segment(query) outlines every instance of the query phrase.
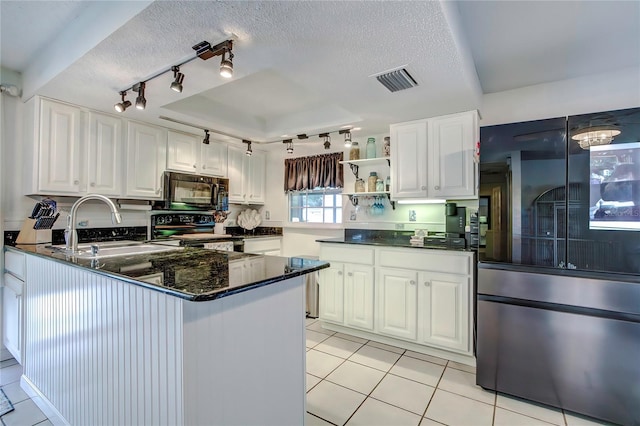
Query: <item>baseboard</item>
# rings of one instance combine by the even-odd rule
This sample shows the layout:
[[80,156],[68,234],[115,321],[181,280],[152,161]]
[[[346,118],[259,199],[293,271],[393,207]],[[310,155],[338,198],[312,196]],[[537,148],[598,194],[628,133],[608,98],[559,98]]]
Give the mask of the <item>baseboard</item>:
[[358,330],[324,321],[320,319],[321,326],[328,330],[334,331],[374,341],[429,355],[449,360],[474,367],[476,366],[476,358],[472,355],[467,355],[418,344],[384,336],[374,333]]
[[23,374],[20,381],[20,386],[31,399],[47,417],[53,425],[60,426],[70,426],[70,424],[45,396],[41,393],[37,387]]

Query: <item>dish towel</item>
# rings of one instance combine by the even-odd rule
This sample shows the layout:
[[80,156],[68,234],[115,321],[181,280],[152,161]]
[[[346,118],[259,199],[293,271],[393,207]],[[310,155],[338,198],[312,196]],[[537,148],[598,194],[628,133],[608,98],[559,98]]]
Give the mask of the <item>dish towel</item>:
[[2,416],[14,410],[14,408],[11,402],[6,395],[2,389],[0,389],[0,416]]

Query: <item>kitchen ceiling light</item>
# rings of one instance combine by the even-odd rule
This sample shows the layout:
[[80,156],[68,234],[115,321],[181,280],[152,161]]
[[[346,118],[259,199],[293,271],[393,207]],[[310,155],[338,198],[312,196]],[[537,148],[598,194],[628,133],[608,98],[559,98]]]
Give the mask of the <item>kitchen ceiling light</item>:
[[253,143],[249,140],[243,140],[242,142],[246,144],[247,144],[247,149],[245,153],[247,156],[251,156],[252,154],[252,150],[251,143]]
[[286,152],[289,154],[293,154],[293,140],[291,139],[285,139],[287,140],[283,140],[283,143],[287,145]]
[[351,134],[349,129],[345,129],[347,130],[341,130],[340,129],[339,134],[344,134],[344,146],[347,148],[351,147],[352,140],[351,139]]
[[226,49],[225,49],[222,54],[222,58],[220,66],[220,75],[225,78],[231,78],[233,75],[233,63],[232,61],[234,56],[230,49],[229,52],[229,60],[225,59],[225,57]]
[[173,65],[172,70],[174,74],[174,81],[171,83],[170,88],[175,91],[179,93],[181,93],[183,89],[183,86],[184,74],[180,72],[180,70],[179,66],[174,66]]
[[319,138],[320,137],[324,138],[324,149],[328,150],[331,146],[331,139],[329,133],[322,133],[324,134],[319,134]]
[[130,105],[131,107],[131,102],[127,100],[125,100],[125,97],[127,93],[126,91],[122,91],[120,92],[121,98],[121,102],[115,104],[114,107],[117,112],[124,112]]
[[614,137],[618,136],[621,132],[619,130],[609,127],[597,126],[586,128],[571,137],[576,141],[582,149],[588,149],[592,146],[605,145],[611,143]]
[[138,92],[138,96],[136,99],[136,108],[140,110],[144,110],[146,106],[146,99],[144,95],[145,87],[145,83],[141,81],[138,85],[137,89],[133,89]]
[[205,129],[204,132],[205,132],[205,136],[202,142],[204,144],[209,145],[210,143],[210,139],[209,130]]

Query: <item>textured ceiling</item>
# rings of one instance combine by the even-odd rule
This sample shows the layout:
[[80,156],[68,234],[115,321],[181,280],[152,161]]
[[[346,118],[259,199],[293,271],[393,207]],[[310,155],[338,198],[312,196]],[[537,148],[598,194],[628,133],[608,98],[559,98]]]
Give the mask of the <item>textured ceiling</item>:
[[[146,94],[148,101],[146,111],[126,110],[125,117],[166,124],[159,116],[163,116],[258,141],[275,141],[284,134],[315,133],[353,124],[369,134],[386,132],[390,123],[479,108],[483,92],[491,92],[638,64],[638,2],[576,2],[326,1],[217,1],[93,2],[81,1],[20,2],[1,0],[0,5],[2,50],[0,64],[23,73],[26,97],[36,93],[113,113],[113,104],[119,100],[118,92],[194,55],[191,46],[205,39],[213,44],[234,37],[234,77],[228,80],[218,76],[219,56],[206,61],[197,59],[184,65],[184,91],[180,95],[170,90],[171,72],[148,82]],[[420,86],[392,94],[370,76],[404,65]],[[103,19],[91,20],[100,3]],[[41,52],[56,52],[48,59]]]

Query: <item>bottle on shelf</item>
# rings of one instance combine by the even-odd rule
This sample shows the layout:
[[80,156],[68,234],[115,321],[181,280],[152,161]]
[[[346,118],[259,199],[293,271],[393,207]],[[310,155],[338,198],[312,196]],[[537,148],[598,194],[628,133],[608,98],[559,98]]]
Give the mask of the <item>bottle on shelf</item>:
[[384,137],[383,154],[384,157],[389,157],[390,155],[390,137],[388,136],[386,137]]
[[386,183],[385,187],[386,186],[385,190],[388,192],[390,191],[390,182],[391,184],[390,176],[387,176],[386,179]]
[[370,172],[370,175],[368,179],[368,189],[367,187],[368,192],[375,192],[376,190],[376,182],[378,178],[377,176],[377,172]]
[[371,158],[376,158],[376,151],[375,138],[371,137],[372,138],[368,138],[366,148],[366,154],[368,159]]
[[355,191],[356,193],[361,192],[365,192],[365,187],[364,180],[360,178],[357,178],[355,184]]
[[353,140],[349,153],[349,160],[359,160],[360,158],[360,150],[358,142],[354,141]]
[[376,192],[382,192],[385,190],[384,187],[384,183],[382,179],[380,178],[379,177],[376,181]]

